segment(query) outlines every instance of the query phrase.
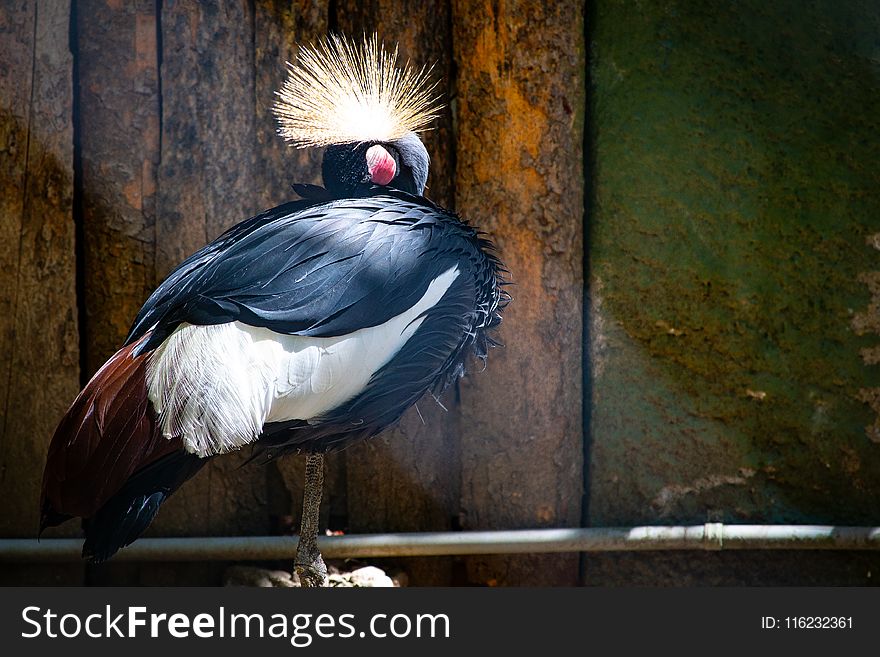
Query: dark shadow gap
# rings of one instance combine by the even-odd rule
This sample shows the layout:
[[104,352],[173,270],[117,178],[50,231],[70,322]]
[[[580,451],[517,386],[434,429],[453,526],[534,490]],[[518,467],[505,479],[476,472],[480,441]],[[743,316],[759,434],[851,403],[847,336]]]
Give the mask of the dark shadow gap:
[[449,64],[447,85],[446,85],[448,96],[450,128],[448,132],[449,136],[447,145],[448,159],[448,165],[450,172],[450,184],[448,197],[453,213],[457,205],[456,201],[457,183],[457,126],[455,106],[457,99],[458,67],[455,58],[455,44],[452,0],[447,0],[447,30],[448,58]]
[[[595,169],[595,128],[593,112],[594,89],[592,84],[591,69],[592,59],[591,54],[592,34],[596,10],[595,1],[587,0],[584,5],[584,87],[583,160],[584,169],[583,174],[583,290],[582,313],[583,336],[582,355],[582,404],[583,466],[582,476],[583,490],[581,506],[581,527],[590,527],[590,480],[592,441],[591,426],[593,379],[591,352],[592,337],[591,316],[591,287],[590,283],[591,263],[591,209],[595,207],[594,173]],[[579,582],[585,585],[587,578],[587,553],[581,553],[579,559]]]
[[329,0],[327,7],[327,28],[329,34],[338,34],[339,30],[338,9],[336,0]]
[[[86,267],[84,221],[82,147],[81,104],[80,55],[78,35],[79,21],[79,3],[74,1],[71,5],[69,23],[69,48],[72,60],[72,125],[73,147],[73,185],[72,216],[74,224],[75,286],[78,328],[78,343],[80,388],[84,388],[90,379],[88,360],[87,317],[85,290],[85,271]],[[89,563],[84,563],[82,586],[95,585],[94,566]]]
[[156,28],[156,55],[157,59],[156,78],[158,125],[158,148],[156,170],[155,175],[156,179],[154,225],[153,282],[155,286],[159,284],[159,274],[156,260],[158,251],[154,245],[158,244],[161,207],[160,205],[161,197],[159,188],[161,184],[160,172],[162,164],[162,156],[164,132],[163,93],[163,45],[162,14],[163,4],[162,0],[156,0],[155,4]]
[[72,123],[73,145],[73,188],[72,211],[74,227],[75,275],[75,286],[78,326],[79,374],[81,388],[88,384],[89,376],[87,353],[88,346],[87,335],[87,318],[85,292],[85,252],[82,163],[81,116],[80,54],[78,44],[78,33],[79,15],[77,2],[72,2],[69,23],[69,48],[72,59]]

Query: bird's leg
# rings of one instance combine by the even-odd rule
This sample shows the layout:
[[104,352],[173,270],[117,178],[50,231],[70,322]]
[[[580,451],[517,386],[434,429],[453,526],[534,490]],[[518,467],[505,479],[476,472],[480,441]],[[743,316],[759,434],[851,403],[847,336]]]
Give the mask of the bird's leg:
[[295,571],[303,587],[322,587],[326,584],[327,568],[318,549],[317,540],[323,484],[323,470],[324,458],[323,454],[308,454],[306,458],[305,481],[302,516],[299,540],[295,560]]

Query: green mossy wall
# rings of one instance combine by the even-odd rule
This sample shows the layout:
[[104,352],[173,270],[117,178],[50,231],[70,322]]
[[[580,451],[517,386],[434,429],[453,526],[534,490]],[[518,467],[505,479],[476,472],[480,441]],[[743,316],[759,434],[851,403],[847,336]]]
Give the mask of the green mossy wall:
[[876,423],[880,381],[877,329],[880,273],[880,19],[876,3],[847,1],[641,2],[600,0],[591,14],[591,106],[593,198],[588,210],[590,252],[592,393],[591,418],[590,522],[594,525],[706,521],[794,523],[880,524],[880,432]]

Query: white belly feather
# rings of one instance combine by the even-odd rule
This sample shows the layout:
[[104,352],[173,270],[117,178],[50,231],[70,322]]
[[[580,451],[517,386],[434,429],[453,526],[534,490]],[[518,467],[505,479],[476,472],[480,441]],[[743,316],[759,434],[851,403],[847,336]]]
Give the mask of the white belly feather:
[[160,427],[166,437],[182,436],[186,450],[202,457],[234,450],[259,438],[264,423],[297,419],[313,421],[360,393],[373,375],[399,351],[422,323],[421,314],[438,303],[460,272],[454,266],[433,280],[422,298],[408,310],[380,325],[337,337],[321,338],[279,334],[272,331],[235,322],[211,326],[180,325],[151,356],[147,378],[148,395],[158,414]]

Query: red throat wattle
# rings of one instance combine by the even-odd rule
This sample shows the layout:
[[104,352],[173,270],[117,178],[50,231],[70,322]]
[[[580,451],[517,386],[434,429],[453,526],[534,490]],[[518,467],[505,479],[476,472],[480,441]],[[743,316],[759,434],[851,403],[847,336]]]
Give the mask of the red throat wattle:
[[391,182],[397,173],[395,161],[388,151],[380,145],[377,144],[372,146],[367,150],[366,157],[367,164],[370,175],[371,182],[378,185],[386,185]]

